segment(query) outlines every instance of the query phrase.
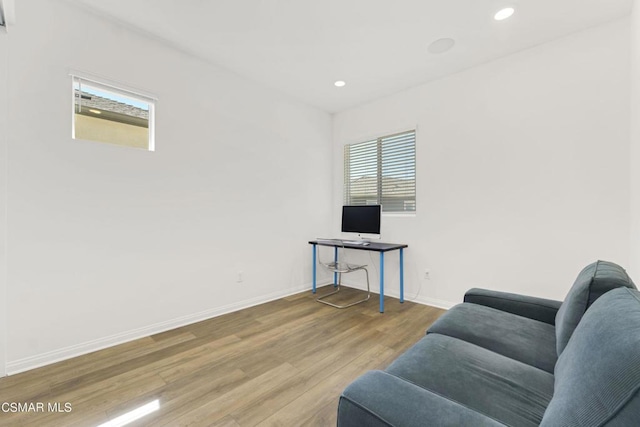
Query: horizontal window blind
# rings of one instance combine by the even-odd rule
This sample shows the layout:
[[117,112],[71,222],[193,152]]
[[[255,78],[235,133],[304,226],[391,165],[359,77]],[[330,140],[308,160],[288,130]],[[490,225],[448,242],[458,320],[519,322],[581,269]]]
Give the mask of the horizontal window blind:
[[416,163],[415,130],[412,130],[360,143],[345,145],[344,152],[344,205],[382,204],[382,212],[416,212]]

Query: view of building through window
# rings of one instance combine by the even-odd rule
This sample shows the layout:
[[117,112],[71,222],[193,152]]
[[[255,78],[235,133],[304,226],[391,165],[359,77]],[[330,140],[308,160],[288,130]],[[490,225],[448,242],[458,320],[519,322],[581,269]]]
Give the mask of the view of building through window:
[[153,99],[145,100],[134,96],[126,91],[110,87],[94,82],[75,77],[73,81],[74,103],[73,138],[108,143],[137,148],[141,148],[153,151],[154,147],[153,134]]
[[344,150],[344,204],[351,205],[382,204],[382,212],[416,212],[416,175],[415,130],[405,132],[391,135],[360,143],[345,145]]

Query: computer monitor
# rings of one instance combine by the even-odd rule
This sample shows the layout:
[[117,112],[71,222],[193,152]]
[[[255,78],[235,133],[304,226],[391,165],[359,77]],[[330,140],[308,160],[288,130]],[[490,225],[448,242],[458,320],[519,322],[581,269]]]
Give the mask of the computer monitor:
[[341,231],[344,233],[357,233],[361,238],[368,237],[374,237],[379,238],[380,233],[381,213],[381,205],[362,205],[360,206],[343,206],[342,215],[342,226]]

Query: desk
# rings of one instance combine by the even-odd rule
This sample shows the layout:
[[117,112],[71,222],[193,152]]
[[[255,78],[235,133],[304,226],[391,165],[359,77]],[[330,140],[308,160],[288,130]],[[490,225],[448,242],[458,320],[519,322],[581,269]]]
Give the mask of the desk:
[[[379,252],[380,268],[379,274],[380,300],[380,313],[384,313],[384,253],[390,251],[399,250],[400,292],[400,302],[404,303],[404,285],[403,250],[409,246],[405,244],[400,244],[373,242],[366,246],[365,245],[351,244],[346,241],[342,244],[337,244],[329,239],[325,240],[316,240],[307,242],[312,245],[313,261],[313,286],[312,290],[315,295],[316,291],[317,245],[334,247],[334,255],[337,262],[337,255],[338,247],[342,247],[349,249]],[[337,285],[337,274],[334,272],[334,285]]]

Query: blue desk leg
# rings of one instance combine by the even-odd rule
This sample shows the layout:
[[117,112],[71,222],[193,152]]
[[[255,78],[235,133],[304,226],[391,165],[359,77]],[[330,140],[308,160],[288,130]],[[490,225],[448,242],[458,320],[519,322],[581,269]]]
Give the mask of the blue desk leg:
[[315,244],[313,244],[312,247],[312,269],[313,273],[312,284],[312,291],[315,295],[316,291],[316,263],[317,265],[316,258],[316,251],[317,249]]
[[403,248],[399,248],[399,255],[400,261],[399,259],[400,267],[400,303],[404,302],[404,270],[403,266],[404,262],[403,257]]
[[[336,247],[334,247],[334,262],[338,263],[338,248]],[[338,283],[337,278],[337,274],[338,273],[334,272],[334,283],[333,281],[334,287],[337,287]]]
[[380,313],[384,313],[384,252],[380,252],[380,310],[379,308]]

